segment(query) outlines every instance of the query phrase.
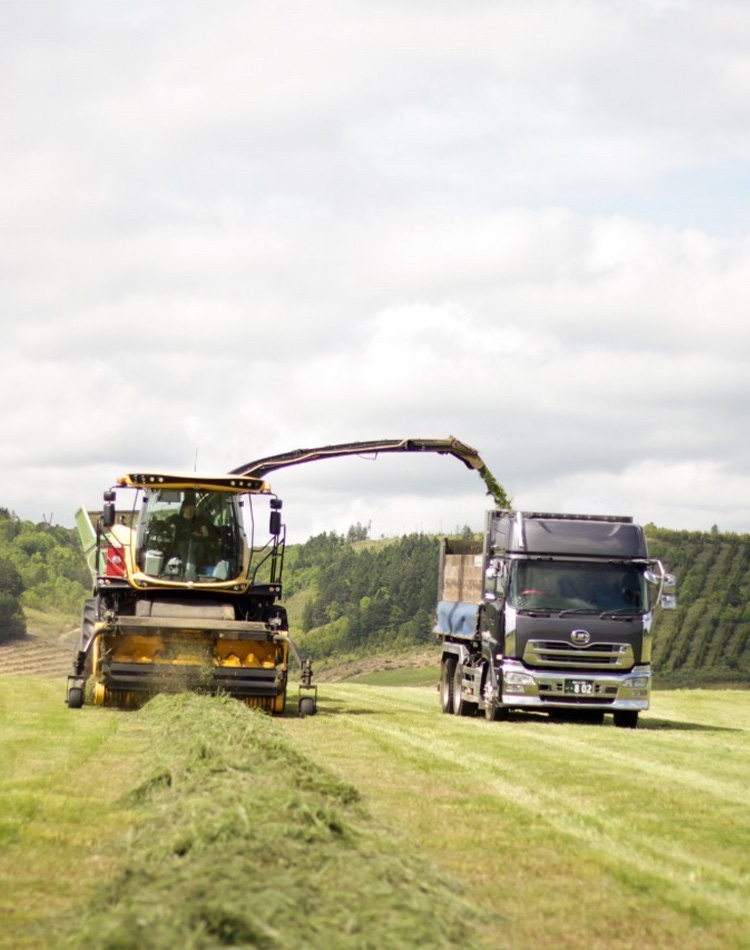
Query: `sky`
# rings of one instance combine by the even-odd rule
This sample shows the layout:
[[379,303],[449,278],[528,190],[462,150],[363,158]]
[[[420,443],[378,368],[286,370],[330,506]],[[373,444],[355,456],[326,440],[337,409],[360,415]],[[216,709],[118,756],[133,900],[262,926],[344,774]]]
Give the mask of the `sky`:
[[[270,453],[356,440],[454,436],[477,448],[519,509],[620,514],[676,529],[750,531],[750,372],[750,5],[744,0],[288,0],[0,0],[0,406],[0,504],[23,518],[71,525],[78,506],[95,507],[118,475],[140,469],[223,472]],[[450,457],[395,455],[319,462],[279,473],[269,481],[284,500],[289,540],[368,523],[373,536],[479,528],[490,502],[477,475]]]

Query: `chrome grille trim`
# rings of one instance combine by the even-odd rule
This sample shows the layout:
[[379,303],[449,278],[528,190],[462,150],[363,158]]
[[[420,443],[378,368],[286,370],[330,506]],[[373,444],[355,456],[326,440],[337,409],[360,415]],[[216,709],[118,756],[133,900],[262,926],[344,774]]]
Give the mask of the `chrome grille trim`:
[[618,643],[593,643],[583,647],[576,647],[567,641],[557,640],[529,640],[524,648],[523,662],[530,667],[542,668],[547,667],[578,669],[586,668],[597,669],[630,669],[634,664],[634,653],[631,645]]

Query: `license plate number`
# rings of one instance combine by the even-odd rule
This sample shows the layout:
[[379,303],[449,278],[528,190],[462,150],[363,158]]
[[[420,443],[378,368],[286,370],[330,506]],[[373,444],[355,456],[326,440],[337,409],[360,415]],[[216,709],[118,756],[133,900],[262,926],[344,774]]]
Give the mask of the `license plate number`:
[[591,680],[566,680],[564,690],[565,694],[581,695],[594,695],[594,682]]

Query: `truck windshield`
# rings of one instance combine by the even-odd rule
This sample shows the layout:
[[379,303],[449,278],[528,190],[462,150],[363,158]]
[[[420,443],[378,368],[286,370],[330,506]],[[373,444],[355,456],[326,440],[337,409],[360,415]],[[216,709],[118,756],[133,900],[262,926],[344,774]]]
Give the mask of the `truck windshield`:
[[237,519],[235,496],[220,492],[192,490],[162,490],[147,493],[139,524],[136,556],[139,567],[145,574],[158,579],[185,582],[215,583],[239,576],[242,564],[242,538]]
[[513,563],[509,596],[509,604],[518,609],[536,609],[557,612],[567,611],[597,614],[611,612],[625,615],[647,610],[649,606],[647,585],[642,571],[632,565],[593,564],[589,563],[528,561]]

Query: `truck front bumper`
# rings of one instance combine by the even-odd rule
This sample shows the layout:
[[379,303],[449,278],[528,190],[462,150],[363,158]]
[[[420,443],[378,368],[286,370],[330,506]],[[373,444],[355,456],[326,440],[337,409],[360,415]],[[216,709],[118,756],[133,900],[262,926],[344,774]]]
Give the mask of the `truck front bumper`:
[[538,710],[547,709],[570,709],[623,710],[639,711],[649,709],[651,683],[651,672],[648,666],[636,666],[626,673],[603,673],[587,670],[579,672],[529,669],[516,661],[504,660],[499,672],[502,689],[501,701],[503,706]]

